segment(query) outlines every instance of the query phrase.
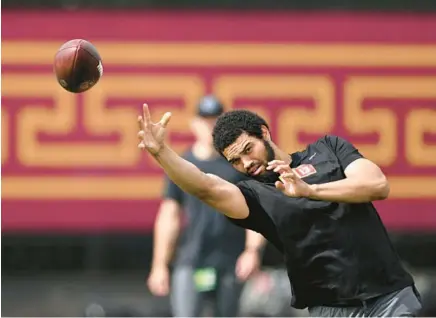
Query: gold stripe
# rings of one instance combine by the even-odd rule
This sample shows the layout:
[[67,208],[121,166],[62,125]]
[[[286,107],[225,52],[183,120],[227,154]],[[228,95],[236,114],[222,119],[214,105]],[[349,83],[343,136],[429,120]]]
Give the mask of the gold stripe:
[[[108,200],[149,199],[158,199],[162,197],[163,183],[163,179],[161,176],[149,177],[96,177],[92,178],[86,177],[2,177],[2,199],[32,199],[41,200],[72,199],[83,200],[88,199],[97,200],[104,199]],[[390,199],[410,199],[414,198],[429,199],[436,199],[436,177],[405,177],[393,176],[389,178],[391,188]]]
[[389,198],[414,199],[414,198],[429,199],[436,199],[436,176],[420,177],[415,177],[393,176],[388,178],[391,190]]
[[[94,43],[101,55],[104,64],[157,66],[186,65],[200,66],[219,65],[255,66],[261,65],[270,66],[401,66],[424,66],[428,67],[436,66],[436,45],[392,45],[348,44],[289,44],[269,43],[265,44],[245,43],[195,43],[109,42],[99,42]],[[61,42],[27,41],[9,41],[2,41],[2,64],[52,64],[56,52],[62,44]]]
[[162,177],[96,177],[92,178],[88,177],[62,177],[57,176],[53,177],[2,177],[2,199],[32,199],[43,200],[66,199],[89,199],[93,200],[106,199],[114,200],[129,199],[156,199],[162,196],[163,181]]

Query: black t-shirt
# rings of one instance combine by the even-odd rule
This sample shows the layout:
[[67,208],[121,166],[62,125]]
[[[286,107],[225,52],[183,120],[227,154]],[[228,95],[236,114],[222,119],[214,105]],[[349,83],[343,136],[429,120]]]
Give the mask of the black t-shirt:
[[[177,185],[166,177],[166,187],[164,197],[176,200],[182,207],[187,219],[187,223],[179,238],[178,245],[176,252],[175,265],[186,265],[196,267],[212,267],[226,269],[234,267],[237,257],[241,254],[245,247],[245,231],[231,223],[220,213],[197,198],[181,190]],[[223,157],[218,156],[210,160],[199,160],[195,158],[191,151],[187,151],[183,157],[198,167],[201,171],[216,175],[234,184],[247,179],[244,175],[235,170]]]
[[[373,203],[361,203],[355,204],[320,201],[303,198],[291,198],[286,196],[272,184],[267,184],[252,180],[240,182],[238,186],[244,195],[250,211],[249,216],[245,219],[240,220],[228,218],[235,224],[261,233],[284,254],[288,274],[293,291],[292,306],[302,309],[308,307],[320,305],[345,305],[364,300],[402,288],[413,284],[413,279],[403,268]],[[291,165],[304,181],[310,184],[320,184],[345,179],[344,169],[352,162],[363,157],[356,148],[345,140],[335,136],[326,136],[307,146],[304,151],[293,153]]]

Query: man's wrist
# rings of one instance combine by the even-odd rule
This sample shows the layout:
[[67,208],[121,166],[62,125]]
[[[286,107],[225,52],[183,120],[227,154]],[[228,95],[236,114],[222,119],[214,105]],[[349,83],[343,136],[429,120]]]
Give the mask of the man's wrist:
[[156,159],[160,159],[158,158],[161,157],[163,153],[165,153],[168,149],[165,143],[163,143],[156,152],[152,153],[152,156],[156,158]]
[[318,199],[318,192],[319,188],[317,184],[310,184],[309,187],[309,192],[307,196],[307,198],[312,199]]

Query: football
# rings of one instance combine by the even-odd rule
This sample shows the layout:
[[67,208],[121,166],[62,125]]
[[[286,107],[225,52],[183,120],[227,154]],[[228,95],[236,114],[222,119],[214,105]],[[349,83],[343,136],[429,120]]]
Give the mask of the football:
[[86,40],[80,39],[74,39],[63,44],[59,49],[55,55],[54,62],[54,70],[58,83],[66,90],[72,93],[81,93],[86,91],[93,87],[100,79],[103,73],[103,68],[101,58],[95,46]]

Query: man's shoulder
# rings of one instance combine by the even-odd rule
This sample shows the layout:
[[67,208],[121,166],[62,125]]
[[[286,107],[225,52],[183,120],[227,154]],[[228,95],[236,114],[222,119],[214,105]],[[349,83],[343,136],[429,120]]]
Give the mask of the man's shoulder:
[[336,135],[332,134],[326,134],[322,136],[315,140],[311,143],[308,144],[308,148],[310,146],[315,146],[320,144],[329,146],[330,147],[336,143],[337,143],[338,139],[340,139],[340,137]]
[[240,181],[236,184],[239,188],[250,188],[248,189],[255,187],[264,186],[265,184],[254,179],[248,177]]
[[307,149],[313,149],[318,148],[322,152],[328,152],[333,153],[337,155],[341,153],[347,153],[354,152],[356,149],[352,142],[345,138],[337,135],[331,134],[327,134],[320,138],[319,138],[311,144],[309,144]]
[[236,185],[245,197],[251,198],[258,197],[256,189],[258,181],[257,181],[253,179],[244,179],[237,182]]
[[238,187],[238,188],[242,190],[243,189],[250,189],[250,183],[254,180],[248,179],[244,179],[242,180],[241,180],[234,184]]
[[351,144],[345,137],[333,134],[327,134],[323,136],[322,136],[312,143],[314,145],[319,144],[323,144],[328,146],[331,148],[335,148],[340,145],[345,143],[347,144]]
[[294,156],[304,157],[306,155],[310,155],[315,151],[328,152],[333,150],[336,146],[338,142],[338,141],[343,140],[342,138],[336,135],[332,134],[327,134],[316,139],[310,143],[307,144],[305,148],[298,151],[292,154]]
[[271,198],[276,194],[282,193],[275,187],[274,183],[266,183],[258,181],[254,179],[248,179],[240,181],[236,184],[241,191],[243,192],[244,196],[258,199],[267,197]]
[[321,153],[331,153],[331,148],[330,141],[335,135],[325,135],[318,138],[310,143],[306,144],[305,148],[296,151],[290,154],[292,158],[292,167],[296,167],[309,158],[310,161],[313,156],[319,155]]

